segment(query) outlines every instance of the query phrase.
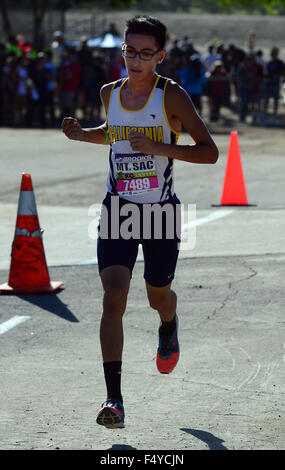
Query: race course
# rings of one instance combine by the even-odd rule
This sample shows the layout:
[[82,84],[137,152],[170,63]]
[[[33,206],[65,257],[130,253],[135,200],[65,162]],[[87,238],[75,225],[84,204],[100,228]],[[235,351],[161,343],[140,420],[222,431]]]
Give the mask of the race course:
[[[285,202],[284,179],[285,170],[284,129],[255,127],[234,122],[234,127],[213,128],[213,137],[220,151],[220,157],[216,165],[196,165],[175,161],[175,190],[183,205],[196,204],[196,243],[194,249],[181,251],[173,287],[178,297],[179,334],[181,357],[176,369],[169,376],[159,375],[155,363],[159,317],[148,305],[143,276],[143,262],[140,254],[134,271],[124,323],[125,329],[122,386],[126,416],[126,429],[114,431],[96,425],[96,410],[106,398],[99,340],[102,290],[96,262],[96,240],[90,238],[90,224],[94,222],[93,205],[101,203],[105,193],[105,181],[108,168],[108,147],[68,141],[59,129],[47,130],[1,129],[0,284],[7,281],[22,171],[31,174],[51,280],[64,281],[64,290],[52,295],[0,295],[1,390],[0,449],[17,450],[196,450],[280,450],[285,448],[285,359],[284,281],[285,273]],[[219,206],[231,129],[237,130],[248,197],[249,206]],[[183,135],[180,142],[189,143],[189,138]]]

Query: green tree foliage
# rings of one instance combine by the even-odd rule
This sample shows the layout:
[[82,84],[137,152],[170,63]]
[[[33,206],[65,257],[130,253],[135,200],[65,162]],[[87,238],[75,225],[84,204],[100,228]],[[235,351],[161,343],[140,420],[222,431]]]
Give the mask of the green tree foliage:
[[242,11],[245,13],[250,13],[254,12],[258,14],[285,14],[285,0],[146,0],[133,0],[132,4],[134,4],[137,9],[144,11],[158,11],[181,12],[188,12],[195,13],[199,12],[216,13],[233,13],[236,11]]
[[285,0],[207,0],[207,3],[212,7],[222,8],[225,12],[232,13],[238,9],[249,13],[256,12],[254,13],[269,14],[273,15],[276,14],[285,14]]
[[51,8],[59,10],[62,16],[70,8],[83,7],[92,9],[103,8],[107,11],[114,9],[122,9],[134,6],[138,10],[149,12],[151,11],[178,12],[193,12],[222,13],[233,13],[236,11],[242,11],[246,13],[269,14],[285,14],[285,0],[146,0],[63,0],[0,0],[0,13],[2,17],[3,30],[7,38],[13,34],[13,15],[11,14],[13,7],[24,8],[31,10],[33,14],[33,25],[34,37],[36,38],[42,26],[46,12]]
[[[0,13],[2,17],[3,30],[7,39],[13,34],[13,25],[11,11],[13,7],[30,9],[33,14],[33,23],[34,39],[37,37],[41,29],[45,15],[50,8],[52,8],[60,10],[62,14],[69,9],[75,6],[78,7],[89,5],[95,8],[100,2],[100,0],[96,2],[96,0],[22,0],[0,0]],[[125,8],[137,2],[134,0],[106,0],[105,7],[109,9],[114,9]]]

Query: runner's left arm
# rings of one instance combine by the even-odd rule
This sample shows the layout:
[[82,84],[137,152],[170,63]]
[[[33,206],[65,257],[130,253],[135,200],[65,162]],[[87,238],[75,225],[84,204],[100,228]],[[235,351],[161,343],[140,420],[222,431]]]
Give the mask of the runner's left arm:
[[143,152],[147,154],[154,154],[193,163],[208,164],[212,164],[216,163],[219,153],[217,147],[209,133],[209,132],[203,121],[198,114],[189,96],[184,89],[177,84],[173,82],[167,86],[167,90],[165,98],[165,107],[169,122],[173,120],[180,123],[192,138],[196,144],[183,145],[175,144],[169,144],[153,142],[150,138],[143,134],[138,133],[134,131],[130,131],[129,139],[133,150]]

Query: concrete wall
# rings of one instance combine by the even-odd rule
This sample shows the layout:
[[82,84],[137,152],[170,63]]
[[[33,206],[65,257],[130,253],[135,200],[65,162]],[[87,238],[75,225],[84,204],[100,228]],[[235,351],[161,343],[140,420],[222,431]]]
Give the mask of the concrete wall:
[[[157,16],[167,25],[169,32],[180,38],[185,35],[189,36],[197,46],[205,48],[208,42],[214,39],[219,39],[228,44],[232,42],[245,48],[246,39],[249,31],[255,31],[257,40],[256,45],[266,50],[274,45],[278,45],[282,51],[281,55],[285,54],[285,17],[256,16],[226,15],[197,15],[178,13],[153,12],[152,14]],[[66,24],[65,33],[67,39],[78,39],[81,35],[94,36],[100,35],[107,27],[110,22],[114,22],[122,34],[126,19],[140,12],[129,10],[122,12],[97,13],[89,12],[69,11],[65,17]],[[11,14],[16,33],[22,33],[29,40],[32,36],[32,14],[15,10]],[[44,30],[49,41],[54,30],[61,29],[60,16],[58,12],[49,12],[46,16]],[[4,40],[3,33],[0,29],[0,41]]]

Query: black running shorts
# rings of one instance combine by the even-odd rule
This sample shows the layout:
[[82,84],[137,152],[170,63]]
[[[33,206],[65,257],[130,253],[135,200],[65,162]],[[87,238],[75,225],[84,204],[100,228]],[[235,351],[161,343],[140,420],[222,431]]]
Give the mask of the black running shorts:
[[147,208],[145,204],[132,203],[122,198],[107,193],[102,205],[101,216],[98,228],[97,253],[99,273],[102,269],[115,265],[122,265],[128,267],[131,276],[137,257],[139,247],[141,243],[144,257],[144,278],[151,285],[155,287],[163,287],[170,283],[174,278],[179,250],[181,225],[180,202],[176,195],[163,203],[149,204]]

